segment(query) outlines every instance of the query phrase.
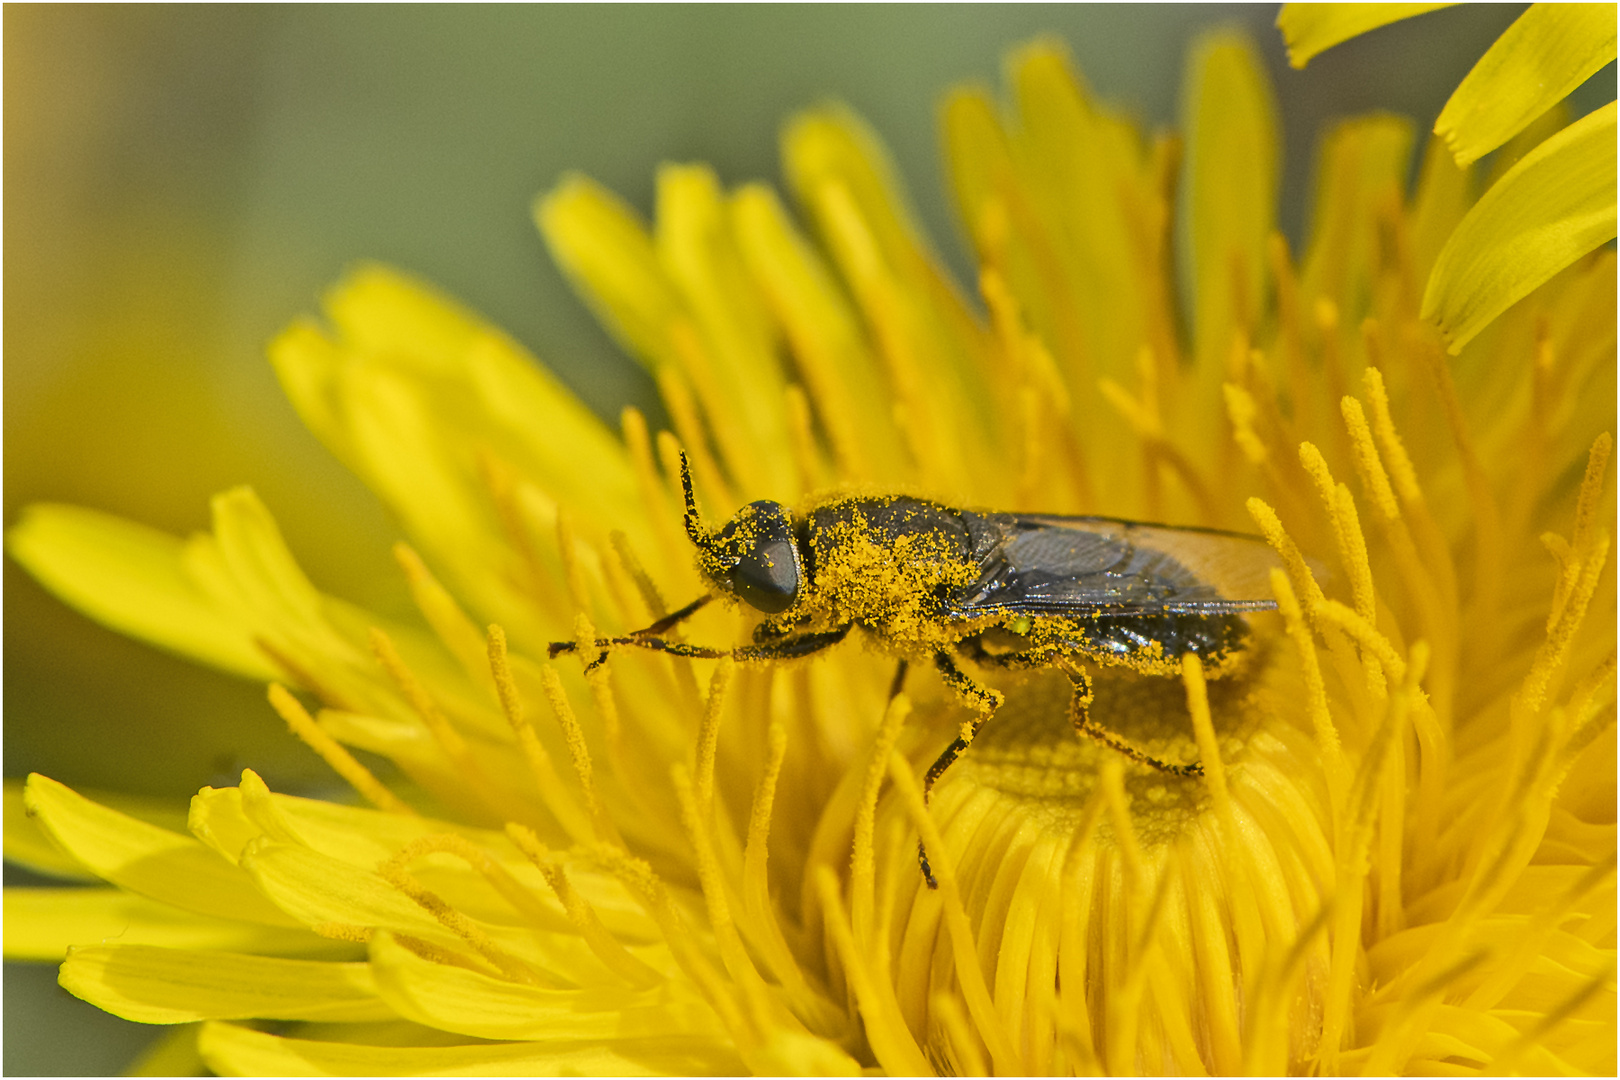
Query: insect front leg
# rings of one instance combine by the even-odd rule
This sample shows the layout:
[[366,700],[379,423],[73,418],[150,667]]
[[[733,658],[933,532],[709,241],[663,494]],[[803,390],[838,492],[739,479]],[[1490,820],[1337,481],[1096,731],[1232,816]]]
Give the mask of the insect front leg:
[[[975,710],[973,717],[962,724],[958,735],[929,768],[924,778],[923,797],[926,806],[930,798],[932,789],[939,778],[969,746],[985,722],[1002,704],[1003,696],[999,691],[979,685],[958,668],[947,653],[937,652],[934,657],[936,666],[945,682],[966,705]],[[918,849],[919,864],[929,889],[939,887],[931,869],[924,844],[919,840]],[[896,686],[903,677],[903,668],[897,673]]]
[[[743,662],[763,662],[787,660],[810,655],[839,643],[849,633],[852,623],[831,630],[804,634],[765,643],[728,649],[719,649],[648,636],[633,635],[613,638],[598,638],[595,644],[603,650],[603,654],[586,666],[587,672],[604,663],[609,647],[634,646],[685,658],[716,659],[727,657]],[[557,648],[571,643],[554,643],[552,655],[575,650],[571,648]]]
[[[588,666],[587,670],[593,669],[606,661],[608,648],[615,645],[638,644],[641,640],[654,638],[693,615],[715,599],[714,594],[705,594],[681,608],[626,636],[611,638],[598,638],[595,643],[602,653]],[[578,651],[576,642],[551,642],[548,647],[548,657],[554,658],[562,654]]]

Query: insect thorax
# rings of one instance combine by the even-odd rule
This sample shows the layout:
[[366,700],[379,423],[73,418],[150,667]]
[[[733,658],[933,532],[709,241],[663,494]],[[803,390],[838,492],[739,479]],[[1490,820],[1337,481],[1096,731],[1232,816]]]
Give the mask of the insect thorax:
[[884,643],[903,651],[929,651],[944,648],[970,631],[970,626],[942,619],[942,598],[970,584],[978,574],[968,530],[957,512],[935,503],[907,497],[837,499],[810,510],[806,515],[804,548],[813,585],[811,602],[818,610],[804,613],[838,623],[853,622],[869,630]]

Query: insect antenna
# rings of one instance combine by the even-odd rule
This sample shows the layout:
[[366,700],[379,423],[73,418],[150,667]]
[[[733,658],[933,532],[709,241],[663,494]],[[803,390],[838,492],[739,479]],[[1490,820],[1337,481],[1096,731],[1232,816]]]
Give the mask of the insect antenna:
[[681,477],[685,505],[684,520],[685,530],[693,543],[701,548],[706,546],[708,537],[702,527],[700,515],[697,507],[689,463],[685,452],[680,451]]

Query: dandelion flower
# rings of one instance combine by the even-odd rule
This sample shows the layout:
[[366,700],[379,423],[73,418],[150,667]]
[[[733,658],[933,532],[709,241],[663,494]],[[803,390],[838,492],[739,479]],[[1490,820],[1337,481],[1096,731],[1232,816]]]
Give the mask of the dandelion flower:
[[[1385,115],[1345,121],[1324,140],[1313,237],[1298,260],[1274,230],[1279,150],[1270,87],[1244,42],[1215,36],[1193,53],[1183,138],[1149,137],[1087,91],[1056,46],[1036,44],[1010,59],[1008,102],[965,89],[944,110],[952,189],[980,266],[973,299],[942,272],[867,129],[836,107],[796,117],[782,139],[795,216],[762,184],[726,191],[705,167],[664,167],[651,227],[589,179],[567,178],[535,207],[550,249],[604,322],[655,377],[674,430],[655,434],[634,409],[610,432],[508,338],[428,288],[384,267],[360,268],[271,346],[281,383],[309,426],[392,507],[412,541],[396,551],[422,621],[396,626],[314,589],[251,491],[218,496],[212,532],[181,541],[83,509],[37,506],[10,535],[10,552],[66,601],[132,635],[269,685],[270,705],[370,806],[278,795],[254,774],[194,798],[184,832],[143,821],[34,776],[7,852],[36,868],[105,881],[104,889],[7,891],[8,954],[63,962],[62,985],[120,1017],[177,1026],[218,1073],[1255,1072],[1612,1072],[1615,1067],[1615,618],[1609,471],[1615,368],[1614,253],[1586,254],[1447,356],[1445,338],[1420,315],[1431,268],[1472,201],[1469,179],[1435,143],[1409,196],[1410,125]],[[684,447],[710,518],[762,497],[797,505],[825,490],[919,490],[955,504],[1259,530],[1283,562],[1242,670],[1167,678],[1098,670],[1091,714],[1165,759],[1203,761],[1202,780],[1147,771],[1070,729],[1068,681],[1051,671],[1000,681],[1008,701],[924,804],[920,777],[967,716],[939,681],[916,675],[893,695],[894,658],[851,641],[811,661],[757,666],[622,650],[591,669],[547,646],[635,630],[700,594],[675,465]],[[714,604],[681,625],[692,642],[746,641],[748,617]],[[939,877],[931,890],[915,862],[920,837]]]

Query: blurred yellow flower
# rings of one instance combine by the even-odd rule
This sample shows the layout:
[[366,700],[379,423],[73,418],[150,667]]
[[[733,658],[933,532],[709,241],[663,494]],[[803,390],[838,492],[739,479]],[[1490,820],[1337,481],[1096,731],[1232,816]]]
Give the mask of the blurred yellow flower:
[[[652,228],[588,179],[565,179],[535,210],[553,253],[606,324],[657,379],[674,431],[654,433],[632,409],[615,436],[509,339],[441,296],[385,267],[360,268],[271,347],[283,386],[309,426],[392,507],[414,544],[397,552],[423,621],[395,626],[313,588],[250,491],[218,496],[212,532],[183,541],[79,508],[36,506],[8,537],[11,554],[68,602],[126,633],[270,685],[271,705],[373,808],[275,794],[254,774],[194,798],[184,830],[34,776],[7,822],[7,855],[43,872],[105,881],[104,889],[6,891],[7,956],[64,962],[62,985],[118,1016],[182,1029],[220,1074],[893,1072],[1613,1072],[1615,1067],[1615,599],[1608,464],[1615,384],[1615,255],[1589,253],[1471,339],[1454,362],[1421,310],[1424,284],[1471,201],[1468,179],[1436,142],[1407,198],[1411,126],[1387,115],[1343,122],[1323,142],[1314,235],[1298,263],[1275,230],[1278,140],[1270,87],[1244,42],[1214,36],[1194,50],[1183,139],[1150,138],[1087,92],[1056,47],[1036,44],[1010,59],[1010,102],[958,90],[944,110],[952,189],[979,262],[980,315],[919,235],[874,140],[854,117],[831,107],[797,117],[784,132],[785,173],[806,230],[762,184],[726,192],[705,167],[664,167]],[[676,455],[685,447],[711,518],[764,496],[792,503],[832,486],[925,491],[956,504],[1260,529],[1286,563],[1245,671],[1215,681],[1098,674],[1093,716],[1172,758],[1203,760],[1205,780],[1164,777],[1073,736],[1061,674],[1002,682],[1009,702],[923,806],[919,778],[964,717],[952,695],[920,676],[891,698],[892,660],[849,642],[815,661],[752,667],[625,651],[597,670],[545,660],[547,643],[641,627],[701,591],[681,519]],[[692,641],[742,641],[748,622],[711,608],[691,620]],[[920,835],[941,883],[927,889],[914,860]],[[1174,251],[1190,316],[1179,325]]]

